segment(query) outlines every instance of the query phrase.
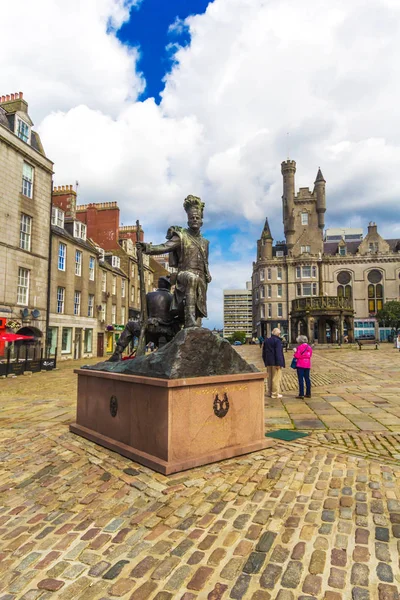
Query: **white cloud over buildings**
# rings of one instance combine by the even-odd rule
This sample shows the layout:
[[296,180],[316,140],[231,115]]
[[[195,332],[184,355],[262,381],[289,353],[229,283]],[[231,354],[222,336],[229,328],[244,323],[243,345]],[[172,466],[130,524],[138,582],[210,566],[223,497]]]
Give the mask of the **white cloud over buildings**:
[[[118,200],[125,224],[139,218],[148,232],[159,240],[168,222],[182,222],[182,200],[189,192],[201,195],[206,202],[206,217],[220,224],[253,228],[268,215],[275,237],[281,237],[281,186],[280,163],[288,154],[298,162],[296,186],[312,186],[319,165],[327,181],[327,221],[335,224],[376,220],[386,237],[398,236],[400,217],[399,205],[400,119],[400,5],[397,0],[333,0],[322,5],[318,0],[213,0],[205,13],[185,20],[191,36],[191,45],[176,50],[174,66],[166,78],[160,106],[152,99],[138,100],[146,84],[138,66],[139,50],[120,44],[114,33],[128,17],[133,1],[113,0],[39,0],[34,3],[24,0],[2,15],[0,22],[2,94],[23,90],[48,155],[55,163],[55,184],[79,183],[83,201]],[[212,293],[212,314],[220,311],[218,295],[228,277],[231,287],[232,259],[217,257]],[[243,285],[251,270],[248,248],[244,245],[243,260],[236,263],[238,284]]]

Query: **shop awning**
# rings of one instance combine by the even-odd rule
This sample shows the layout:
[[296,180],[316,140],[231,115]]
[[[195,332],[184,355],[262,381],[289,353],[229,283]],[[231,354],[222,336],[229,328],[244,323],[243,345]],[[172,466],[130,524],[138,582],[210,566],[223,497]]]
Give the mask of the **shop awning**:
[[28,336],[20,334],[8,333],[4,333],[0,334],[0,341],[9,342],[32,340],[34,340],[34,336]]

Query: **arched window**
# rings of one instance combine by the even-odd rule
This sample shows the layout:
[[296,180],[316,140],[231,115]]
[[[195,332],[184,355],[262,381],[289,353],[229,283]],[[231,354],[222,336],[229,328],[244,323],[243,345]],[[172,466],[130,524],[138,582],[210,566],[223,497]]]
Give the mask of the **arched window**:
[[370,314],[374,314],[383,308],[384,300],[384,289],[382,283],[380,283],[382,280],[382,272],[375,269],[368,273],[367,277],[369,282],[367,290],[368,294],[368,310]]
[[338,297],[344,297],[350,299],[352,298],[352,289],[351,285],[339,285],[337,289],[337,293]]
[[352,298],[352,291],[351,278],[352,280],[351,274],[347,271],[340,271],[337,276],[337,280],[339,284],[337,288],[337,293],[338,297],[344,297],[350,299]]

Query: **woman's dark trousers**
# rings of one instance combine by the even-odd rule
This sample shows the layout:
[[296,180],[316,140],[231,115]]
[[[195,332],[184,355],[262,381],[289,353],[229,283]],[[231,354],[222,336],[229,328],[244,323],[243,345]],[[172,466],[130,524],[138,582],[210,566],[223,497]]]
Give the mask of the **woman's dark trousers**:
[[310,368],[307,368],[297,367],[297,372],[299,387],[299,396],[304,396],[304,381],[305,379],[306,387],[306,395],[311,395]]

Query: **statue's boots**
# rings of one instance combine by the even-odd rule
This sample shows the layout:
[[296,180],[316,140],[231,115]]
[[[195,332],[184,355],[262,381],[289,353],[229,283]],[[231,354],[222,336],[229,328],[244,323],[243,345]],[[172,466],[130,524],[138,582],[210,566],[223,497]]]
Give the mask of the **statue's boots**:
[[196,308],[195,304],[189,303],[191,304],[186,304],[184,311],[185,317],[185,328],[194,327],[201,327],[201,318],[196,317]]

